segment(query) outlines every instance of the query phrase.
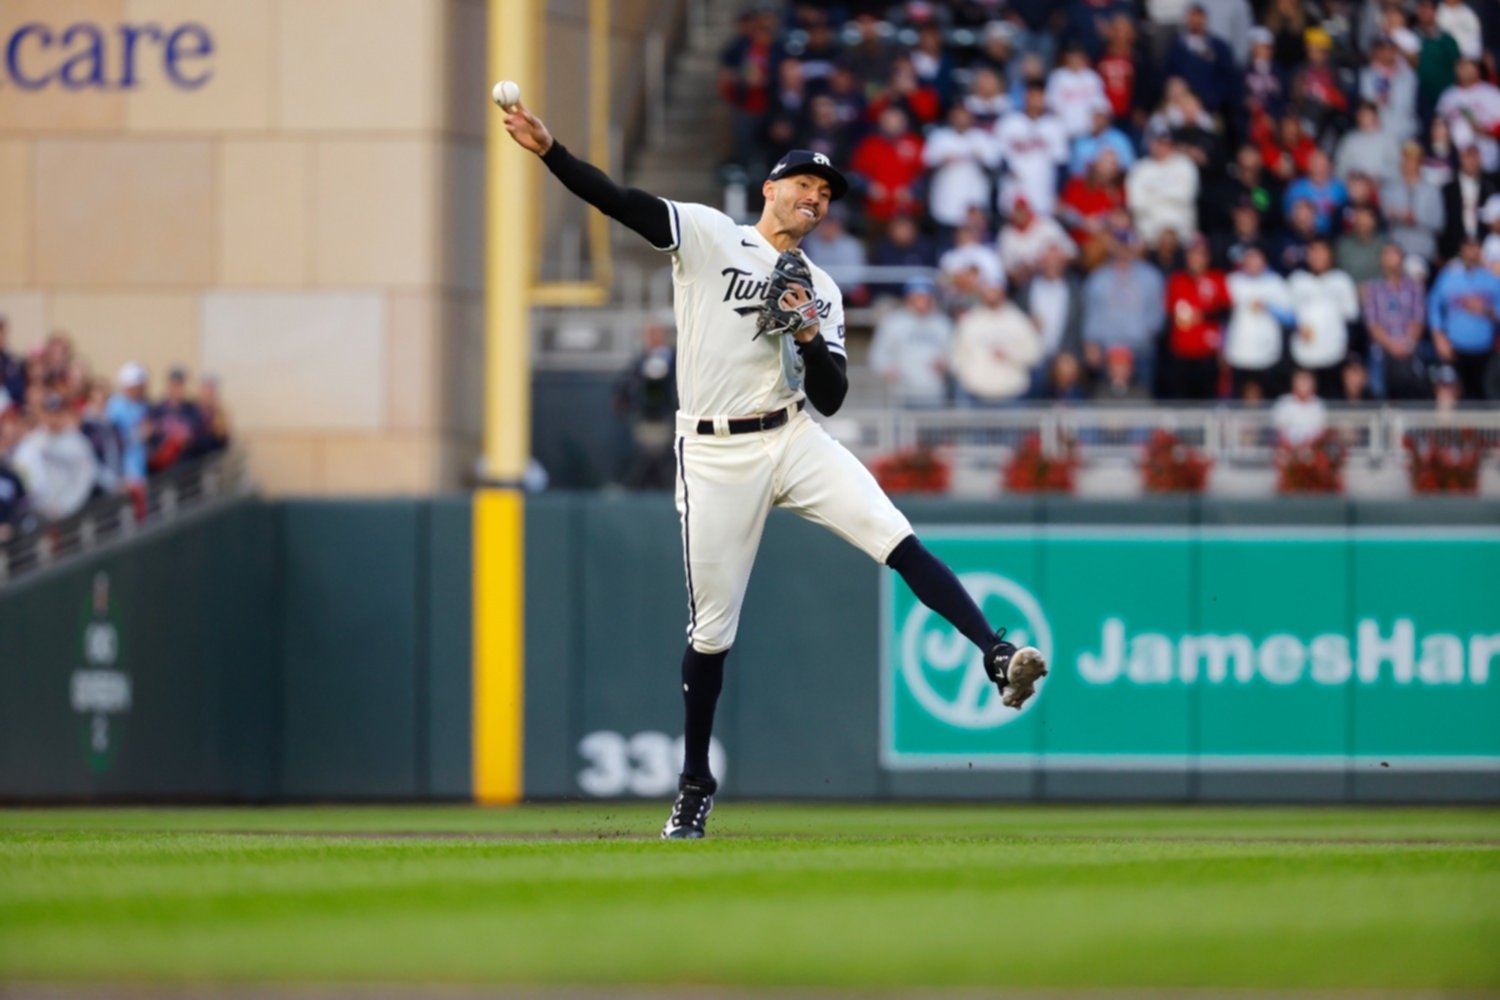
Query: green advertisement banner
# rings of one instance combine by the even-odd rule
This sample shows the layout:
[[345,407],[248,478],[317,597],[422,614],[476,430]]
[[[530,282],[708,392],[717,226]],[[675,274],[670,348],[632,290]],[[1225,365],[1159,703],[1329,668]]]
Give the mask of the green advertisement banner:
[[1040,647],[1052,666],[1036,697],[1019,712],[1003,707],[973,647],[918,601],[894,574],[887,574],[883,597],[881,763],[888,769],[1079,767],[1088,768],[1341,769],[1354,766],[1500,771],[1500,530],[1283,529],[1245,530],[996,529],[921,529],[928,548],[952,566],[994,624],[1007,626],[1011,640]]

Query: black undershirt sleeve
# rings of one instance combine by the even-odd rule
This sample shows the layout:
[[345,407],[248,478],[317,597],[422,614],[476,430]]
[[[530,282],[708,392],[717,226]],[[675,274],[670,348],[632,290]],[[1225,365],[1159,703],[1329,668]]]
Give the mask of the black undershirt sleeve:
[[805,366],[804,387],[808,399],[821,414],[831,417],[841,406],[848,391],[847,361],[843,356],[832,352],[820,332],[810,342],[796,344]]
[[574,194],[607,215],[636,232],[658,249],[666,250],[674,247],[669,208],[664,200],[638,189],[621,187],[596,167],[572,155],[561,143],[556,140],[541,158],[550,171]]

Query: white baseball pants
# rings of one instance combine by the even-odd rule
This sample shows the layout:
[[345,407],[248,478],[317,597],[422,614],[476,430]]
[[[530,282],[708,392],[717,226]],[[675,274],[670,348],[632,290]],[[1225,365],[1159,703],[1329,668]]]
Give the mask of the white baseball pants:
[[804,412],[799,412],[779,428],[735,435],[697,433],[698,417],[678,416],[676,505],[680,516],[689,602],[688,640],[694,649],[707,654],[729,649],[736,636],[740,612],[766,518],[772,506],[782,507],[829,529],[882,564],[900,541],[912,533],[911,525],[881,489],[868,469]]

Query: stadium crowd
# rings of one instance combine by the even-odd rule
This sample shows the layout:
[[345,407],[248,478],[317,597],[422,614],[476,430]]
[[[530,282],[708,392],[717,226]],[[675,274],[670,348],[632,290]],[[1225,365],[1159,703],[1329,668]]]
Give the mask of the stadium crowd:
[[[1500,0],[1010,0],[798,2],[746,9],[720,63],[720,87],[731,117],[731,162],[757,178],[786,147],[812,148],[846,168],[854,192],[803,245],[811,258],[834,273],[855,305],[888,300],[874,331],[869,361],[908,405],[996,405],[1022,399],[1273,399],[1289,393],[1295,372],[1308,371],[1315,394],[1325,400],[1500,400],[1496,329],[1500,313]],[[938,277],[891,283],[862,278],[869,266],[927,268]]]
[[229,421],[213,377],[200,377],[196,399],[189,395],[189,373],[183,368],[170,370],[161,396],[152,399],[147,369],[134,362],[123,365],[114,382],[94,377],[66,334],[55,331],[43,345],[23,355],[10,352],[8,321],[0,314],[0,544],[30,526],[59,521],[78,513],[92,497],[124,494],[142,514],[148,476],[229,447]]

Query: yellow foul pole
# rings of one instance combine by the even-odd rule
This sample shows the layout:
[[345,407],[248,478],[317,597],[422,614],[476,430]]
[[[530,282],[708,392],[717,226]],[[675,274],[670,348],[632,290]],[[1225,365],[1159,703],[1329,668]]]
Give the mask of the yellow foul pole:
[[[530,298],[538,250],[534,208],[535,158],[512,141],[502,126],[501,111],[493,110],[487,135],[486,231],[486,386],[484,453],[488,481],[475,495],[473,534],[473,795],[477,802],[494,804],[518,801],[523,792],[524,655],[524,499],[520,484],[531,453],[530,402]],[[537,53],[541,0],[489,0],[489,80],[516,80],[529,107],[540,89],[541,69]]]

